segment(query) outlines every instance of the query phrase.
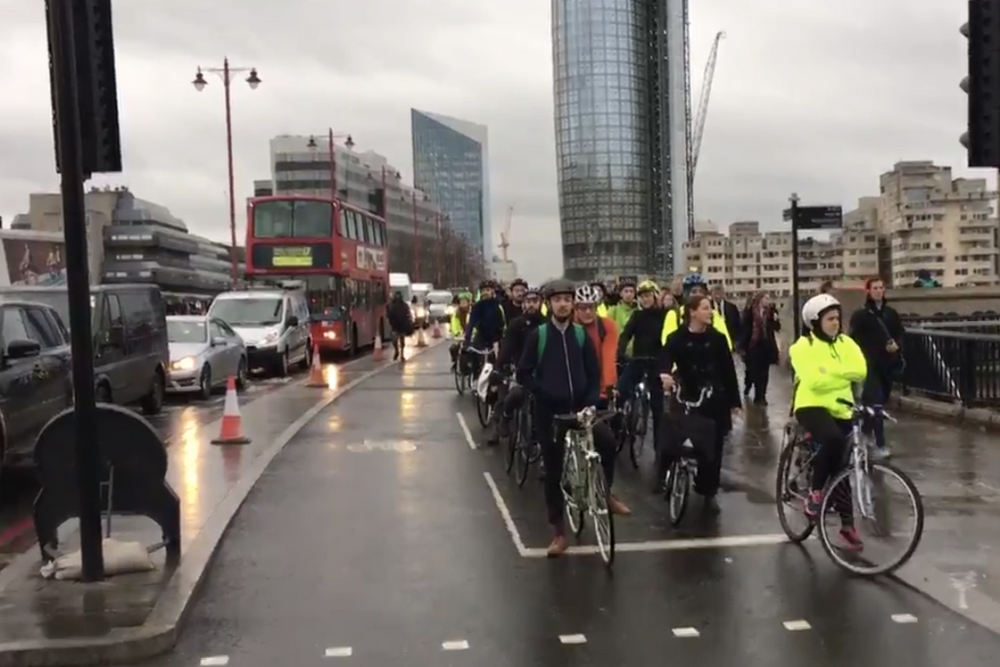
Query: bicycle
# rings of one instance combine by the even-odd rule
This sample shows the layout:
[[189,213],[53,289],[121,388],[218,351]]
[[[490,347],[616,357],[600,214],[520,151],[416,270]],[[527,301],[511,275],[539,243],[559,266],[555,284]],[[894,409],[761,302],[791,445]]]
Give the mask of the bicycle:
[[[696,447],[689,437],[682,443],[676,455],[668,466],[664,480],[664,495],[668,503],[668,513],[671,524],[675,526],[679,524],[687,508],[693,480],[697,473],[698,465]],[[691,411],[700,407],[713,393],[711,387],[703,387],[697,401],[691,402],[680,399],[680,387],[675,387],[674,396],[683,409],[685,416],[690,415]]]
[[463,396],[466,390],[471,388],[472,384],[473,376],[466,368],[467,364],[463,356],[464,350],[460,344],[459,349],[453,371],[454,380],[456,389],[459,396]]
[[475,383],[471,390],[476,401],[477,415],[483,428],[488,427],[494,406],[490,398],[491,394],[495,399],[496,392],[488,385],[488,376],[484,371],[491,372],[494,359],[494,349],[479,349],[467,346],[466,351],[482,357],[482,362],[474,365],[478,368]]
[[630,459],[634,468],[638,469],[648,430],[648,424],[651,408],[651,395],[647,384],[647,380],[650,373],[646,365],[657,360],[650,357],[632,357],[628,363],[643,363],[642,373],[630,396],[619,398],[620,411],[623,416],[621,431],[617,445],[618,453],[622,450],[627,441],[629,448]]
[[585,527],[585,519],[589,515],[593,523],[599,552],[607,567],[611,568],[615,557],[615,543],[614,520],[610,507],[610,489],[604,474],[600,456],[594,445],[593,428],[595,424],[612,416],[614,412],[608,411],[599,414],[595,408],[589,407],[578,412],[554,416],[556,423],[570,427],[565,436],[564,466],[561,485],[564,497],[565,509],[569,525],[574,535],[579,538]]
[[534,435],[533,416],[534,397],[530,394],[526,394],[522,405],[516,409],[512,419],[512,425],[507,439],[506,462],[506,471],[509,475],[517,462],[516,479],[519,488],[522,488],[527,479],[532,465],[541,460],[541,448]]
[[906,563],[916,550],[922,537],[925,517],[922,498],[911,478],[897,467],[885,461],[874,461],[869,457],[870,439],[861,432],[864,422],[870,419],[894,419],[879,406],[864,406],[839,398],[837,402],[851,408],[851,429],[844,466],[826,483],[818,517],[814,520],[808,519],[804,528],[795,531],[786,512],[792,501],[800,501],[802,507],[793,510],[804,515],[806,501],[811,485],[812,462],[817,450],[811,435],[803,430],[793,419],[786,425],[778,467],[776,486],[776,501],[780,523],[788,538],[795,543],[801,543],[809,537],[821,519],[829,513],[838,514],[842,520],[847,517],[873,522],[877,536],[884,531],[880,523],[888,523],[886,503],[876,504],[875,499],[888,500],[890,493],[884,492],[886,479],[893,478],[899,481],[914,511],[914,533],[899,556],[883,565],[875,565],[867,555],[864,559],[849,559],[834,543],[824,524],[820,531],[820,540],[827,555],[843,570],[863,576],[874,576],[893,572]]

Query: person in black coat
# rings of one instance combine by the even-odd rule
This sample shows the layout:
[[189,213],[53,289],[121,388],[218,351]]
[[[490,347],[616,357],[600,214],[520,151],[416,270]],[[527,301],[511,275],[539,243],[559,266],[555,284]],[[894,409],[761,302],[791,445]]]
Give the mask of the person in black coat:
[[735,367],[726,337],[712,326],[714,311],[709,297],[699,295],[690,298],[685,307],[683,324],[668,337],[661,356],[661,378],[665,392],[677,392],[680,399],[689,402],[697,402],[703,389],[711,391],[700,407],[694,409],[694,413],[714,423],[713,441],[711,445],[714,449],[708,459],[700,461],[695,482],[695,491],[704,497],[705,509],[712,512],[719,511],[717,496],[720,487],[722,456],[725,439],[733,425],[732,417],[740,413],[742,404]]
[[741,339],[741,333],[742,321],[740,309],[735,303],[727,299],[725,289],[722,285],[716,285],[713,290],[713,295],[714,307],[723,317],[730,335],[730,340],[736,345]]
[[413,334],[415,329],[412,310],[410,306],[404,299],[402,293],[397,291],[390,302],[387,309],[387,319],[393,334],[394,360],[398,360],[404,355],[405,347],[405,337]]
[[779,362],[779,349],[776,335],[781,329],[780,319],[777,311],[771,303],[766,293],[758,292],[752,299],[749,306],[744,313],[741,328],[742,338],[739,345],[743,352],[746,369],[746,380],[743,395],[748,398],[752,387],[754,391],[754,403],[758,405],[767,405],[766,394],[769,381],[770,367]]

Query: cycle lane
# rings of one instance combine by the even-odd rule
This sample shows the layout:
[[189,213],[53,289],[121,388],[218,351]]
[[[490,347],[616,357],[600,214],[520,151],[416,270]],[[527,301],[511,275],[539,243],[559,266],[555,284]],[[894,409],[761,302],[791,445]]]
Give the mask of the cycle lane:
[[[497,451],[471,448],[459,412],[474,440],[478,430],[469,397],[455,397],[444,351],[436,350],[360,385],[323,413],[273,461],[233,523],[177,652],[156,664],[308,665],[343,659],[357,665],[435,665],[648,664],[668,657],[711,665],[839,664],[882,665],[900,658],[913,665],[980,664],[1000,647],[995,636],[902,586],[851,580],[809,551],[776,544],[737,547],[725,544],[621,553],[610,578],[596,557],[572,557],[552,562],[517,548],[502,507],[528,550],[547,542],[540,486],[534,479],[520,491],[508,483]],[[716,526],[693,524],[687,528],[695,538],[763,534],[765,511],[747,496],[729,493]],[[656,507],[643,488],[623,474],[620,493],[636,508],[636,516],[619,521],[621,540],[634,543],[678,538],[652,518]]]

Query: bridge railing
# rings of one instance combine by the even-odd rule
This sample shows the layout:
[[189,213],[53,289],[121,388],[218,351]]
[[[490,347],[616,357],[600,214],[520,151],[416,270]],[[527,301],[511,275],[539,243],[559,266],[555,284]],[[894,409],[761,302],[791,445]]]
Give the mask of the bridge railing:
[[[957,401],[967,407],[1000,407],[1000,334],[988,332],[997,330],[997,324],[963,328],[960,332],[954,326],[948,327],[928,323],[924,326],[907,328],[903,343],[903,350],[906,366],[900,380],[904,394],[921,396],[947,401]],[[987,331],[976,330],[984,327]]]

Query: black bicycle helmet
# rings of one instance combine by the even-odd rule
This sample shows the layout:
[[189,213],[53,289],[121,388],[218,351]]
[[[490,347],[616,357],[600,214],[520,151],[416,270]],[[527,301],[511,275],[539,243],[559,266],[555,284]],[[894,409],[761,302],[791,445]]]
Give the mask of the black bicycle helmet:
[[555,279],[546,284],[545,289],[545,297],[550,298],[556,295],[568,294],[569,295],[574,295],[576,291],[576,286],[573,281],[562,279]]
[[508,289],[513,290],[514,287],[521,286],[527,289],[529,286],[526,280],[520,278],[515,278],[510,284]]

